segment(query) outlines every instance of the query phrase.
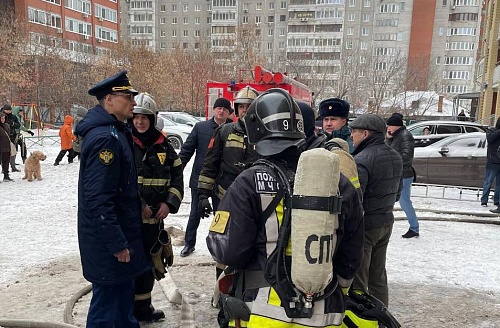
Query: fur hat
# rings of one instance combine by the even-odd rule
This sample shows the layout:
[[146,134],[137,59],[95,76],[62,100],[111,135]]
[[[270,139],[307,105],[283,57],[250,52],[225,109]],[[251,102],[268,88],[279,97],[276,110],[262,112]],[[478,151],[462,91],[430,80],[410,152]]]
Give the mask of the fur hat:
[[319,105],[319,116],[322,118],[330,116],[345,118],[348,118],[349,114],[350,106],[348,102],[344,100],[337,98],[330,98],[322,101]]
[[10,104],[4,104],[2,108],[3,111],[8,110],[12,110],[12,108]]
[[404,124],[403,122],[402,115],[398,113],[394,113],[392,116],[387,119],[387,125],[390,126],[403,126]]
[[225,98],[218,98],[214,103],[213,107],[214,109],[218,107],[222,107],[228,109],[229,113],[232,113],[233,111],[231,104],[229,100]]

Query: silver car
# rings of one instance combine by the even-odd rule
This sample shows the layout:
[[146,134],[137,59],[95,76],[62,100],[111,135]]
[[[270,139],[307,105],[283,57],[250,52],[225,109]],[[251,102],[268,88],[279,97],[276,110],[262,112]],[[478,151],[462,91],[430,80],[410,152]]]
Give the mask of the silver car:
[[464,186],[473,187],[482,187],[484,181],[487,151],[486,133],[479,133],[469,133],[452,136],[446,138],[426,147],[415,148],[413,167],[416,172],[416,183],[423,183]]

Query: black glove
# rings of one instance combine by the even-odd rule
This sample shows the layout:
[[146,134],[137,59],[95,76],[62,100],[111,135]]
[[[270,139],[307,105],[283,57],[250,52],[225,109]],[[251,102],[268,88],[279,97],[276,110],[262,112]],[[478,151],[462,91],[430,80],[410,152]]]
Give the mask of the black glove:
[[34,136],[34,132],[30,130],[26,131],[32,136]]
[[207,197],[205,196],[201,196],[199,197],[198,206],[198,212],[199,216],[201,219],[206,218],[208,218],[211,212],[212,212],[212,208],[210,203]]

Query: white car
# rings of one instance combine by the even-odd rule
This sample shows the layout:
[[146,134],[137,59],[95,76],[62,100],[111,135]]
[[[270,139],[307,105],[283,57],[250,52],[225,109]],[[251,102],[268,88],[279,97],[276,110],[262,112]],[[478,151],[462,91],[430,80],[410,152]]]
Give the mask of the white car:
[[158,114],[160,117],[167,118],[177,123],[191,126],[192,128],[199,121],[197,118],[188,113],[182,112],[159,112]]
[[159,117],[157,118],[163,120],[163,125],[162,132],[164,133],[175,149],[180,149],[190,133],[193,127],[187,125],[175,123],[175,122],[167,118],[163,117]]

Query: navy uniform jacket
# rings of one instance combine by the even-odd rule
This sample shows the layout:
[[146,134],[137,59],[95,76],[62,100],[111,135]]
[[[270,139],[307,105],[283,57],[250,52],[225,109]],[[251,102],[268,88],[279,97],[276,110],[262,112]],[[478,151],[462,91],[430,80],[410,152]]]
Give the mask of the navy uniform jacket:
[[[110,284],[119,284],[133,279],[151,268],[150,264],[145,256],[141,234],[141,207],[137,184],[137,177],[132,148],[131,132],[123,122],[119,122],[115,117],[106,112],[104,108],[97,104],[76,127],[77,134],[84,138],[81,154],[78,193],[78,237],[84,278],[93,283]],[[114,254],[126,248],[130,250],[131,262],[118,262]]]
[[[210,120],[196,123],[186,141],[183,145],[179,154],[181,160],[184,167],[187,165],[196,150],[195,160],[193,165],[189,183],[189,187],[192,188],[197,189],[199,175],[202,169],[205,156],[207,152],[209,143],[213,135],[215,130],[218,126],[213,117]],[[228,119],[225,123],[229,123],[232,121]]]

